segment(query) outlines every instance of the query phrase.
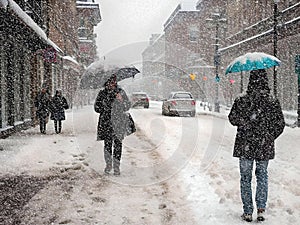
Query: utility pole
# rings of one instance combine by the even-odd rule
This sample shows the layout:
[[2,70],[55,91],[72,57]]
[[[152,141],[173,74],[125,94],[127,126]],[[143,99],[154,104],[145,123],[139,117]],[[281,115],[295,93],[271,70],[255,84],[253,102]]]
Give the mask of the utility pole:
[[[273,24],[274,22],[273,31],[273,44],[274,50],[273,54],[276,58],[277,56],[277,49],[278,33],[277,29],[278,23],[278,4],[280,0],[274,0],[274,4],[273,17],[274,19]],[[278,67],[274,66],[273,71],[273,80],[274,84],[273,88],[274,96],[277,97],[277,68]]]
[[219,93],[219,80],[220,82],[219,73],[220,60],[219,45],[219,28],[220,24],[226,22],[226,20],[225,18],[221,18],[221,14],[217,11],[214,13],[212,13],[212,17],[205,20],[214,24],[215,24],[216,31],[215,40],[215,50],[214,57],[215,75],[216,88],[215,91],[215,106],[214,111],[216,112],[220,112]]
[[300,55],[296,55],[295,60],[295,71],[298,77],[298,101],[297,116],[298,114],[297,119],[297,126],[300,127]]

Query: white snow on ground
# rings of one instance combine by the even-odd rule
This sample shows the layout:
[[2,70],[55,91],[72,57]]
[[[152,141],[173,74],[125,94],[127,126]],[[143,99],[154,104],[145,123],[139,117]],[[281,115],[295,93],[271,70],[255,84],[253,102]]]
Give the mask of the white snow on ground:
[[[55,134],[52,122],[47,123],[47,135],[40,135],[38,127],[21,132],[1,141],[0,164],[1,174],[29,174],[33,175],[60,174],[64,179],[50,181],[46,187],[38,192],[24,208],[27,217],[22,224],[46,224],[52,221],[52,224],[199,224],[211,225],[224,224],[234,225],[247,223],[240,220],[242,206],[239,191],[239,180],[238,159],[231,157],[236,128],[230,125],[226,116],[228,110],[218,114],[203,110],[198,104],[198,112],[195,118],[185,117],[166,117],[161,115],[161,102],[152,101],[149,109],[138,108],[130,110],[138,128],[136,133],[125,138],[121,167],[121,177],[104,176],[103,143],[95,141],[98,116],[91,106],[67,111],[67,119],[63,124],[63,132],[59,135]],[[297,224],[300,218],[300,197],[299,160],[300,129],[286,127],[283,134],[276,141],[276,158],[269,163],[269,198],[267,208],[267,219],[263,224],[269,225],[284,224],[288,225]],[[255,179],[253,179],[253,189],[255,184]]]

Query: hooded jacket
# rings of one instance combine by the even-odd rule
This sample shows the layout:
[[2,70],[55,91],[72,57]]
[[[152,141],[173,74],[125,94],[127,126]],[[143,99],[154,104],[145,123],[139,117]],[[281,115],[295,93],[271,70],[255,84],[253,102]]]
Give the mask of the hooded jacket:
[[270,90],[268,86],[268,82],[267,75],[265,70],[254,70],[256,71],[251,71],[247,91],[245,95],[239,97],[235,100],[228,117],[231,124],[238,127],[234,146],[233,157],[241,157],[254,160],[269,160],[275,158],[275,149],[274,142],[280,135],[283,132],[285,125],[283,114],[279,101],[270,95]]

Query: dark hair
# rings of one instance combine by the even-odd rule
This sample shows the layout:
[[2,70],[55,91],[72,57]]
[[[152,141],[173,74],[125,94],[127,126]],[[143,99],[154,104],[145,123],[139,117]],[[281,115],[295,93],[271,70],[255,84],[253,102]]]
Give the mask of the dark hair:
[[62,91],[59,89],[57,89],[55,93],[56,95],[61,94],[62,94]]
[[258,70],[254,70],[250,71],[250,75],[249,80],[247,91],[248,94],[251,94],[255,92],[264,93],[270,93],[270,89],[268,85],[268,80],[267,73],[265,69],[260,69]]
[[106,87],[113,81],[117,82],[116,81],[116,76],[114,73],[104,84],[105,88]]

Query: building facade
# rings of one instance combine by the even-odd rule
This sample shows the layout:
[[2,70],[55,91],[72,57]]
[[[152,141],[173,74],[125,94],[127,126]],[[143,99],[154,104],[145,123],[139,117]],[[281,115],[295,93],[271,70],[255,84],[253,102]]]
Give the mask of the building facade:
[[[169,76],[186,84],[180,84],[192,89],[201,89],[195,95],[200,98],[204,96],[212,103],[218,101],[222,104],[230,105],[235,96],[246,90],[248,79],[248,72],[225,75],[225,70],[228,64],[235,58],[248,52],[261,51],[274,55],[274,26],[275,4],[273,0],[256,1],[252,0],[218,0],[214,1],[206,0],[199,0],[196,5],[196,11],[190,10],[185,10],[179,5],[164,24],[165,50],[165,77]],[[298,0],[280,0],[277,5],[278,15],[276,13],[277,27],[277,56],[282,62],[281,66],[277,68],[277,95],[284,109],[297,110],[297,96],[298,92],[297,81],[297,75],[295,71],[295,57],[299,54],[300,30],[300,4]],[[273,68],[268,69],[270,86],[273,91]],[[185,78],[191,73],[195,75],[195,82],[190,83]],[[152,68],[148,66],[143,73],[151,73]],[[217,75],[221,79],[216,79]]]
[[78,32],[79,42],[79,62],[86,67],[93,63],[97,58],[97,52],[95,40],[96,36],[94,32],[94,27],[102,20],[99,8],[99,4],[92,0],[84,0],[86,1],[80,0],[82,1],[77,1],[76,6],[78,14],[79,22]]
[[[232,2],[228,3],[227,16],[231,20],[228,20],[228,28],[224,45],[220,48],[221,60],[221,73],[224,74],[224,71],[231,60],[245,53],[254,51],[263,52],[273,55],[275,46],[274,41],[274,1],[269,0],[265,1],[246,1]],[[285,110],[295,110],[297,107],[297,95],[298,91],[297,76],[295,72],[295,57],[299,54],[300,38],[300,5],[299,1],[283,0],[276,4],[278,5],[276,44],[277,56],[282,62],[277,69],[277,96]],[[224,93],[230,87],[229,79],[233,79],[237,81],[234,86],[234,91],[235,95],[246,89],[248,80],[247,73],[240,74],[229,74],[228,79],[221,82],[221,87]],[[270,67],[267,71],[269,75],[269,85],[274,93],[274,80],[273,75],[274,71]],[[247,8],[252,10],[245,10]]]
[[[28,127],[36,124],[34,100],[41,87],[46,87],[52,95],[56,89],[62,89],[64,93],[67,97],[71,106],[76,89],[85,65],[81,64],[79,38],[78,32],[80,25],[79,19],[78,2],[71,0],[62,1],[54,0],[43,0],[39,1],[29,0],[0,0],[0,93],[0,138],[6,137],[11,133]],[[96,58],[95,54],[92,54],[91,58]],[[97,3],[99,16],[100,14],[99,6]]]
[[[150,43],[148,47],[144,52],[143,57],[143,74],[151,74],[156,73],[155,66],[155,62],[159,60],[164,66],[159,68],[164,71],[160,73],[164,76],[165,83],[161,83],[164,87],[165,92],[162,96],[166,97],[170,91],[179,90],[190,90],[195,97],[205,100],[211,99],[213,96],[212,92],[214,91],[213,86],[214,79],[213,74],[213,54],[207,54],[212,48],[213,39],[210,37],[211,29],[214,29],[213,25],[208,24],[205,19],[210,17],[208,12],[197,9],[188,9],[179,4],[164,24],[164,33],[160,36],[164,37],[164,43],[163,48],[155,48],[156,44]],[[164,50],[163,56],[163,62],[160,58],[162,49]],[[191,74],[195,75],[193,80],[189,79]],[[205,90],[212,90],[207,92],[210,95],[206,95]]]
[[[163,96],[163,90],[162,86],[165,81],[165,65],[166,67],[165,58],[165,39],[164,34],[152,34],[149,41],[149,45],[142,53],[142,73],[145,80],[145,84],[143,88],[149,95],[154,95],[160,98]],[[150,81],[152,85],[148,85]]]

